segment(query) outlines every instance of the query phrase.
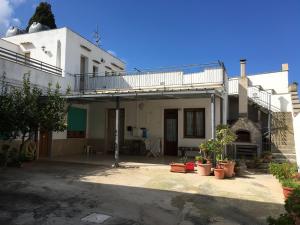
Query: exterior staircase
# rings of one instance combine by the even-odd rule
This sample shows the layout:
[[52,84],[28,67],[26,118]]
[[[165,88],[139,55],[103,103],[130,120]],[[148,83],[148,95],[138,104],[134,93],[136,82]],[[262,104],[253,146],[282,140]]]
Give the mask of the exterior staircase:
[[300,113],[300,105],[299,96],[297,91],[291,91],[290,94],[291,92],[291,96],[293,108],[294,115],[298,115],[296,114]]
[[296,162],[296,157],[294,139],[293,124],[293,120],[292,113],[288,112],[273,112],[272,115],[272,131],[271,140],[272,144],[271,149],[272,151],[273,161],[278,162]]

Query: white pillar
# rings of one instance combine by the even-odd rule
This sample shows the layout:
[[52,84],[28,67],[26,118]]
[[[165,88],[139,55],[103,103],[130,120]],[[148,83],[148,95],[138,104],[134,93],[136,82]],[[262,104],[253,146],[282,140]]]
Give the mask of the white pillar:
[[211,94],[211,133],[212,131],[211,136],[211,138],[214,139],[215,137],[215,94]]
[[119,114],[120,102],[119,97],[116,98],[116,102],[115,119],[115,162],[113,166],[116,167],[120,166],[119,165],[118,162],[119,164],[119,120],[120,122],[119,118]]

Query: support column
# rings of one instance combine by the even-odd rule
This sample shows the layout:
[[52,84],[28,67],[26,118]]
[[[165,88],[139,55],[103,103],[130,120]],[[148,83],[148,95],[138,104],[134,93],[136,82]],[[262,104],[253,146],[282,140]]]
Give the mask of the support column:
[[225,125],[227,124],[228,116],[228,102],[229,102],[228,100],[228,96],[227,91],[224,95],[222,101],[223,99],[223,124]]
[[119,124],[120,118],[119,120],[119,115],[120,101],[118,96],[116,99],[115,120],[115,162],[113,166],[114,167],[119,167],[119,126],[120,128]]
[[[271,94],[269,94],[269,98],[268,109],[268,133],[269,137],[268,142],[269,142],[268,144],[269,146],[267,147],[271,149],[271,118],[272,120],[271,116],[272,118],[271,105]],[[262,149],[261,150],[262,152]]]
[[215,94],[211,94],[211,133],[212,131],[211,136],[212,137],[210,138],[215,139]]

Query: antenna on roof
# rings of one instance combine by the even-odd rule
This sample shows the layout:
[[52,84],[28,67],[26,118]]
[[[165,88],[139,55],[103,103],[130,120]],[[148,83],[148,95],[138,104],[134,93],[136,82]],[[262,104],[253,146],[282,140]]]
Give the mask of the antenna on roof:
[[100,40],[101,40],[98,28],[98,25],[96,25],[96,31],[94,31],[93,36],[93,38],[97,47],[100,47]]

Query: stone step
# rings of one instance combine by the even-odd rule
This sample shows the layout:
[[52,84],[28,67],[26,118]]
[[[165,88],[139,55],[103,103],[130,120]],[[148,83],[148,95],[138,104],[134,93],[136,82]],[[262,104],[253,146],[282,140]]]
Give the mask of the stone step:
[[300,104],[294,104],[293,107],[295,109],[300,109]]
[[278,147],[283,148],[287,148],[291,147],[294,148],[294,141],[287,142],[283,141],[276,141],[272,140],[272,145]]
[[279,149],[273,150],[272,148],[272,153],[287,154],[295,154],[295,149],[281,150],[277,150]]
[[269,163],[258,163],[256,166],[257,169],[268,169],[269,167]]
[[296,160],[296,154],[286,154],[276,153],[272,153],[272,158],[276,160],[277,159],[281,159],[292,160]]
[[298,97],[297,99],[292,99],[292,103],[295,104],[300,104]]
[[296,163],[296,159],[288,159],[278,158],[271,161],[279,163],[289,162],[292,163]]

